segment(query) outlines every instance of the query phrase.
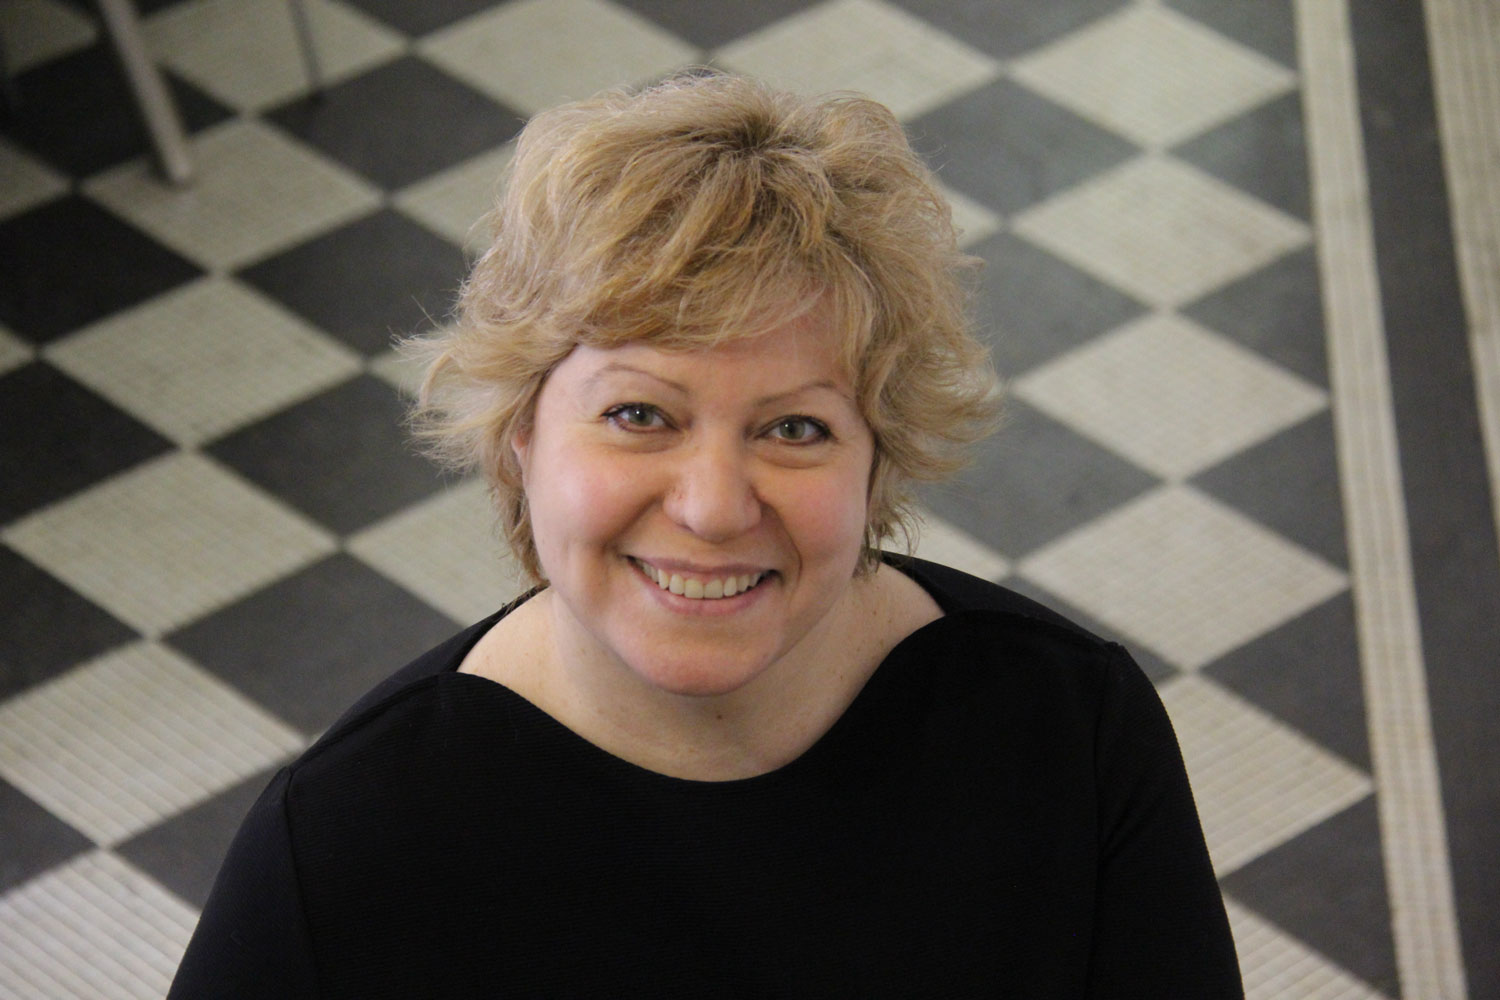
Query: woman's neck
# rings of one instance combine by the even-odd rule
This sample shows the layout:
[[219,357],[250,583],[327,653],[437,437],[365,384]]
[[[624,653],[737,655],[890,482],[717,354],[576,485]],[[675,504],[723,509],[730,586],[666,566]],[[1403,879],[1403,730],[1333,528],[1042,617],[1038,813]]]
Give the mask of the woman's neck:
[[847,597],[802,641],[747,684],[719,695],[683,695],[653,687],[624,665],[605,656],[555,593],[544,591],[515,610],[480,641],[461,668],[502,683],[602,750],[647,769],[675,777],[706,781],[740,780],[772,771],[799,757],[838,721],[896,642],[942,614],[929,595],[903,574],[884,566],[851,584]]

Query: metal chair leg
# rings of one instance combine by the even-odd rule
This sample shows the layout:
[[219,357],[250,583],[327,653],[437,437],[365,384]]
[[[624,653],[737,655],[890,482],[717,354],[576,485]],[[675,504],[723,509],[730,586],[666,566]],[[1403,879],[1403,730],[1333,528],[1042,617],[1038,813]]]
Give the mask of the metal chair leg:
[[163,174],[174,184],[184,184],[193,176],[193,165],[182,124],[175,105],[157,69],[148,56],[140,34],[138,17],[130,0],[97,0],[108,33],[119,57],[157,154]]
[[314,94],[321,94],[324,84],[320,65],[317,57],[313,34],[305,0],[290,0],[291,13],[298,38],[309,85]]

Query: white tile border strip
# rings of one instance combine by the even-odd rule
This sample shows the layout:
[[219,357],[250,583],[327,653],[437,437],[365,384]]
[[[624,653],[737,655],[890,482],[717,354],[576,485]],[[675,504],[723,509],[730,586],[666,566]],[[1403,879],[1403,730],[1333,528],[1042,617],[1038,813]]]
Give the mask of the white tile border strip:
[[1492,510],[1500,539],[1500,11],[1492,0],[1425,0],[1425,10],[1437,112],[1461,288],[1467,317],[1478,408],[1486,451]]
[[1334,421],[1347,526],[1359,642],[1396,959],[1404,1000],[1462,1000],[1466,991],[1429,708],[1386,352],[1347,0],[1296,0],[1295,8],[1307,127],[1315,225],[1327,331]]

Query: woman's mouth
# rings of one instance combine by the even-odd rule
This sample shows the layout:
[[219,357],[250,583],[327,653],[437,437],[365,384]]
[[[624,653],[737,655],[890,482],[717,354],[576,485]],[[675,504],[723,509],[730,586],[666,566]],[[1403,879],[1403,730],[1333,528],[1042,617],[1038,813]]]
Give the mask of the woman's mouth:
[[694,600],[714,600],[732,597],[745,592],[757,586],[767,574],[763,572],[746,574],[717,576],[685,576],[660,570],[648,563],[631,556],[630,561],[650,580],[663,590]]

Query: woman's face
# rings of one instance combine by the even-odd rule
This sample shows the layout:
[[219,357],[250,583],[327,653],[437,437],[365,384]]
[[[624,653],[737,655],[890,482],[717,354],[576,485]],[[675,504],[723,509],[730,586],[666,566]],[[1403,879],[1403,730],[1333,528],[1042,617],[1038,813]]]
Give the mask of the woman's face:
[[538,396],[532,427],[516,443],[539,560],[550,582],[568,654],[630,672],[654,688],[678,694],[707,695],[734,692],[795,651],[808,651],[827,634],[831,612],[849,595],[863,540],[873,441],[834,355],[830,336],[814,312],[756,337],[695,353],[668,352],[639,344],[613,349],[576,348],[551,374]]

